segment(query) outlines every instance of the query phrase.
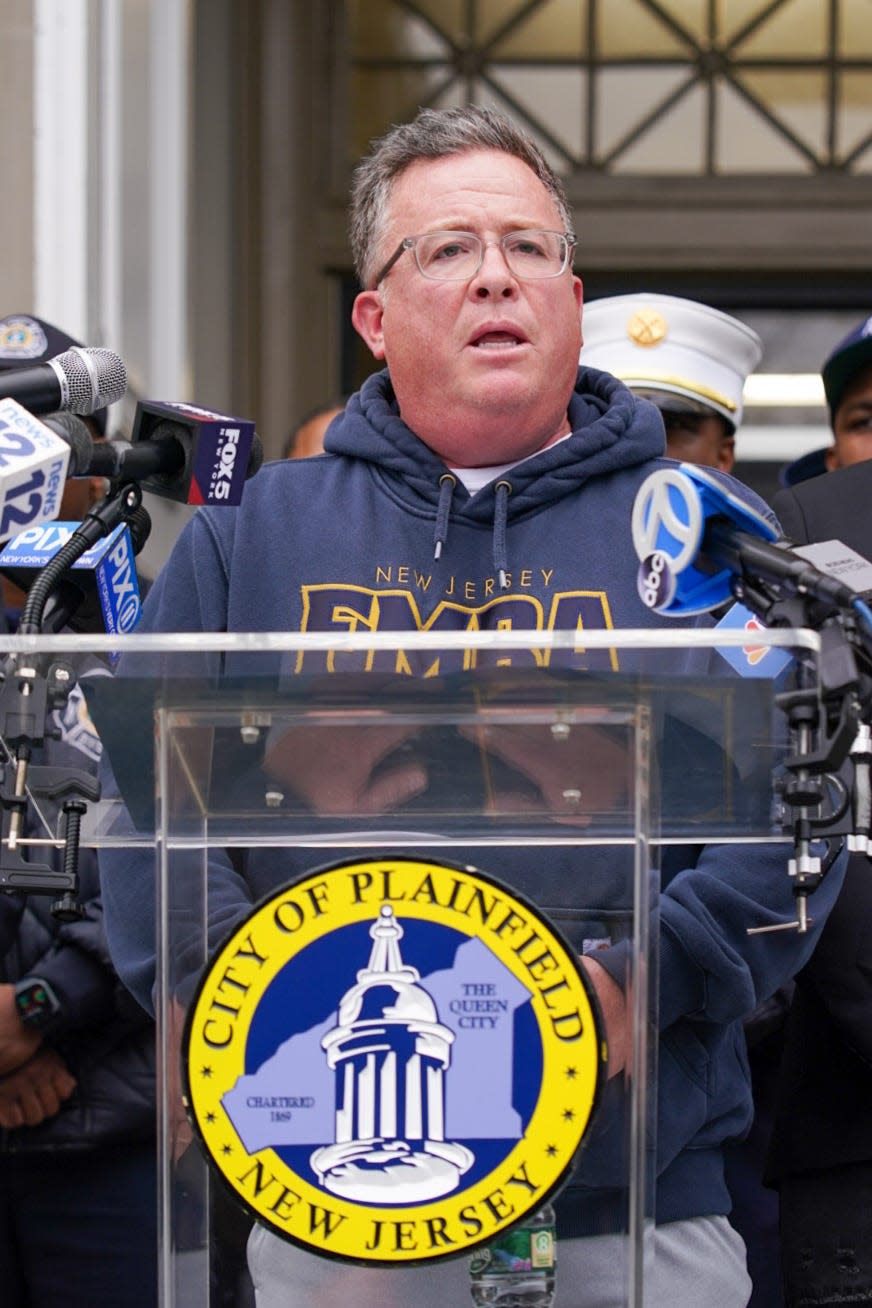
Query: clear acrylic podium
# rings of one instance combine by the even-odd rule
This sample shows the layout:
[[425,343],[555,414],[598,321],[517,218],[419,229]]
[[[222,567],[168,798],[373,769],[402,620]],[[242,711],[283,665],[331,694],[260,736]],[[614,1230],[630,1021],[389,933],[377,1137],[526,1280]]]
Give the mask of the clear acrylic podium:
[[[787,747],[770,677],[736,675],[722,653],[749,650],[746,632],[591,632],[538,634],[481,634],[164,636],[126,638],[124,676],[87,678],[89,709],[111,758],[121,794],[90,807],[83,828],[83,843],[130,850],[131,875],[149,863],[156,868],[156,1002],[160,1046],[161,1308],[254,1304],[246,1267],[246,1240],[255,1220],[207,1158],[182,1108],[179,1048],[184,1016],[213,954],[258,899],[317,869],[356,859],[409,857],[478,870],[533,902],[577,954],[618,949],[633,1017],[629,1072],[602,1082],[575,1166],[591,1228],[617,1236],[614,1276],[626,1305],[641,1305],[652,1219],[656,1145],[658,868],[662,846],[779,840],[771,780]],[[56,637],[10,640],[9,648],[42,650],[71,660],[118,646],[117,639]],[[439,1301],[460,1307],[472,1300],[456,1279],[470,1252],[462,1248],[455,1259],[425,1259],[430,1286],[451,1285]],[[348,1262],[326,1259],[318,1304],[355,1302],[346,1277]],[[759,631],[752,638],[758,654],[816,646],[811,632]],[[389,1287],[396,1268],[364,1267],[358,1274]]]

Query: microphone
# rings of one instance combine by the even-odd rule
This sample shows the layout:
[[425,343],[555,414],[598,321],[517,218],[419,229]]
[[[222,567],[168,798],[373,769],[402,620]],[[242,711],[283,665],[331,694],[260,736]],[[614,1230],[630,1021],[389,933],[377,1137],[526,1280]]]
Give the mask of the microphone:
[[92,457],[95,442],[89,430],[81,418],[70,412],[60,412],[42,417],[42,423],[69,445],[71,450],[67,473],[68,478],[77,476],[78,467],[87,467]]
[[[141,507],[129,523],[122,523],[88,550],[74,563],[50,596],[42,622],[42,630],[54,632],[65,626],[80,634],[124,634],[133,630],[141,616],[141,599],[134,557],[141,549],[151,529],[150,517]],[[82,524],[75,522],[53,522],[49,524],[29,528],[7,543],[0,552],[0,572],[26,593],[45,567]]]
[[49,414],[59,410],[68,410],[77,414],[88,415],[122,399],[127,387],[126,367],[120,357],[112,351],[101,347],[73,347],[51,360],[28,367],[0,372],[0,398],[12,398],[33,414]]
[[740,577],[777,585],[788,583],[792,592],[803,591],[817,599],[840,606],[852,605],[857,593],[783,544],[776,544],[778,533],[769,521],[704,469],[684,462],[677,468],[659,469],[643,481],[633,506],[632,521],[633,544],[641,561],[637,582],[640,596],[647,606],[668,616],[682,617],[711,611],[734,598],[733,578]]
[[254,475],[263,462],[263,449],[252,421],[228,416],[188,404],[141,402],[137,404],[131,441],[92,442],[90,450],[80,441],[80,433],[68,435],[78,446],[71,455],[70,477],[98,476],[141,483],[144,490],[178,502],[196,505],[236,505],[241,501],[245,480]]

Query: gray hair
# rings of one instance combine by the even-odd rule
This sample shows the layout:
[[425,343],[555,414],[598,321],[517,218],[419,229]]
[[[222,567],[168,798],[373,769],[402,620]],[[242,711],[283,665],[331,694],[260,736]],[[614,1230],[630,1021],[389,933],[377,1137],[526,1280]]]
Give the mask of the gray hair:
[[357,273],[362,286],[367,287],[376,270],[378,247],[386,221],[387,210],[394,181],[411,165],[421,159],[436,159],[473,150],[498,150],[517,157],[529,166],[556,202],[566,232],[571,233],[571,216],[563,185],[533,141],[506,116],[484,106],[469,106],[441,110],[421,109],[412,122],[394,126],[382,137],[372,143],[370,152],[355,169],[351,192],[349,235]]

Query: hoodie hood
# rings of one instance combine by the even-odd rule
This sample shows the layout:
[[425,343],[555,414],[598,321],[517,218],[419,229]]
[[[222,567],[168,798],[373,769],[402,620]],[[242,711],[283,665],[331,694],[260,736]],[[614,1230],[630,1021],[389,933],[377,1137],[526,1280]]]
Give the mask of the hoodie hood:
[[452,516],[493,523],[493,559],[502,589],[506,587],[507,562],[505,533],[509,522],[577,490],[588,480],[641,464],[664,453],[665,439],[662,418],[655,406],[634,396],[617,378],[598,370],[580,367],[568,408],[571,436],[519,462],[472,497],[443,462],[402,420],[387,370],[373,375],[349,401],[344,415],[333,422],[325,442],[326,452],[347,455],[371,464],[380,474],[396,480],[395,493],[435,507],[434,558],[440,559]]
[[[568,408],[572,436],[520,462],[501,478],[511,483],[509,520],[578,489],[586,480],[636,465],[663,454],[665,446],[663,420],[654,405],[636,398],[618,379],[596,369],[580,368]],[[421,441],[401,419],[387,370],[371,376],[350,400],[344,414],[333,422],[325,442],[325,451],[369,462],[389,475],[400,479],[419,500],[438,506],[441,482],[448,470],[443,461]],[[453,491],[453,511],[482,522],[493,514],[496,481],[471,497],[460,482]]]

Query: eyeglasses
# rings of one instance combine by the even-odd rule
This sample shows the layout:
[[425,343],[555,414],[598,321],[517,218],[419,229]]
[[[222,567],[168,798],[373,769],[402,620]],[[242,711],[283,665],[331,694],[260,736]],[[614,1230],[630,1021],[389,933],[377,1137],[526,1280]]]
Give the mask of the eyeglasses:
[[406,250],[412,250],[419,270],[424,277],[438,281],[465,281],[476,275],[482,265],[486,246],[498,245],[511,274],[521,280],[535,280],[557,277],[565,271],[576,242],[573,234],[539,229],[527,229],[507,233],[497,242],[484,240],[474,233],[461,231],[439,231],[404,238],[374,279],[373,285],[378,286]]

